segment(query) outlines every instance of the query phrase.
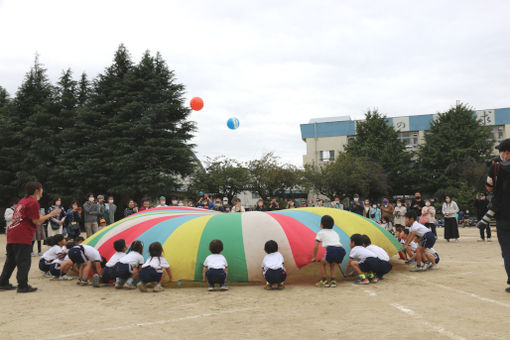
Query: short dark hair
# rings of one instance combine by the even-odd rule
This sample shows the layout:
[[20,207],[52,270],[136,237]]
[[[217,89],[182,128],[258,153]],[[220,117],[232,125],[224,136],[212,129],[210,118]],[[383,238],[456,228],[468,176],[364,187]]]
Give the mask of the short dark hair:
[[87,198],[89,198],[91,196],[95,196],[91,191],[89,194],[88,192]]
[[75,243],[83,242],[85,239],[81,236],[79,236],[74,239],[75,241]]
[[417,218],[417,213],[415,211],[411,210],[410,210],[406,212],[405,217],[409,219],[414,219],[416,222]]
[[334,221],[332,217],[329,215],[324,215],[321,219],[321,225],[322,225],[324,229],[332,229],[334,225]]
[[273,240],[270,240],[266,242],[264,248],[265,252],[269,254],[274,253],[278,251],[278,246],[277,242]]
[[[144,246],[142,241],[138,240],[134,240],[136,241],[133,241],[130,247],[130,251],[135,251],[141,254],[143,254],[143,250]],[[152,244],[151,245],[152,247]]]
[[64,238],[63,234],[58,234],[53,236],[52,236],[47,239],[46,241],[48,246],[54,246],[58,244],[60,242],[64,240]]
[[54,197],[51,202],[52,205],[55,205],[57,200],[63,200],[61,198],[57,196],[58,197]]
[[42,184],[39,182],[27,182],[25,186],[25,192],[27,197],[32,195],[34,194],[36,190],[40,190],[42,188]]
[[351,235],[350,241],[351,240],[354,244],[356,246],[362,246],[363,244],[363,238],[361,234],[356,233],[356,234]]
[[368,235],[364,234],[363,236],[362,234],[363,244],[363,245],[367,246],[371,244],[371,241]]
[[409,229],[406,228],[403,230],[406,235],[410,234],[409,233]]
[[150,244],[149,249],[149,255],[152,257],[161,257],[163,250],[162,246],[160,242],[154,242]]
[[126,246],[126,243],[124,239],[118,239],[113,243],[114,249],[118,252],[120,252],[124,250]]
[[214,254],[218,254],[222,252],[223,250],[223,242],[220,240],[212,240],[209,245],[209,250]]

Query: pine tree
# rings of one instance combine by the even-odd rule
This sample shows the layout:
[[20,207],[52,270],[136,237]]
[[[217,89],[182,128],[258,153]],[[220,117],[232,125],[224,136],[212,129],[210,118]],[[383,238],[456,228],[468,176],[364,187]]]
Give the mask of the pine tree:
[[[465,164],[482,163],[489,155],[494,142],[490,138],[490,129],[482,124],[476,117],[473,109],[464,104],[460,104],[443,113],[439,113],[436,120],[432,123],[425,135],[425,143],[419,150],[420,167],[426,191],[433,194],[441,188],[459,186],[461,182],[465,182],[466,177],[462,170]],[[469,183],[470,186],[477,187],[479,183]]]
[[413,155],[405,150],[405,145],[398,139],[398,133],[393,126],[388,125],[386,117],[382,115],[376,110],[369,110],[365,116],[365,120],[357,123],[356,128],[356,137],[350,144],[346,146],[346,151],[350,156],[367,158],[380,164],[388,178],[390,190],[396,193],[404,193],[409,190],[409,185],[413,182],[412,169],[413,164],[411,160]]

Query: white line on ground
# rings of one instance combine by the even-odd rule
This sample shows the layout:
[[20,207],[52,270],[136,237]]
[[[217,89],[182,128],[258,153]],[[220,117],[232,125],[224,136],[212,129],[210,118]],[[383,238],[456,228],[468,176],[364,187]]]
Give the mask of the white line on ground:
[[372,296],[376,296],[378,295],[374,292],[368,289],[365,289],[364,292],[369,295]]
[[131,324],[124,325],[116,327],[111,327],[99,329],[91,329],[86,331],[49,337],[48,339],[62,339],[74,337],[79,336],[90,335],[94,333],[100,333],[106,331],[112,331],[130,328],[137,327],[143,327],[162,324],[196,319],[218,315],[236,313],[246,311],[255,310],[258,308],[245,308],[243,309],[227,310],[223,311],[219,311],[212,313],[207,313],[192,315],[187,316],[178,318],[171,319],[161,320],[150,322]]
[[450,331],[446,330],[442,327],[433,324],[427,321],[424,321],[422,316],[419,315],[414,311],[401,305],[396,303],[389,304],[404,313],[414,316],[418,317],[420,319],[420,323],[424,325],[430,329],[451,339],[458,340],[465,340],[467,339]]

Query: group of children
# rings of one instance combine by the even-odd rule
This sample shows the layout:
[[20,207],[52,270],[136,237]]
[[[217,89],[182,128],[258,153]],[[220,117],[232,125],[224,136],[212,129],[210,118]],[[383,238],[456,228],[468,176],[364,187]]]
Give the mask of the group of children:
[[[161,285],[165,272],[171,282],[172,276],[169,263],[163,255],[162,243],[154,242],[149,245],[149,257],[144,261],[144,243],[136,239],[128,248],[124,239],[118,239],[113,244],[115,253],[107,262],[94,247],[81,244],[84,239],[80,237],[73,241],[66,240],[62,235],[55,235],[48,241],[51,247],[40,259],[39,267],[45,276],[60,280],[72,280],[67,274],[72,267],[78,274],[78,285],[85,286],[89,284],[88,278],[92,274],[92,285],[99,288],[101,284],[113,283],[116,288],[138,289],[146,293],[148,284],[153,284],[153,291],[158,292],[164,290]],[[392,268],[389,256],[383,248],[372,244],[368,235],[354,234],[350,238],[350,252],[346,275],[357,275],[356,284],[378,283]],[[406,223],[411,227],[398,235],[405,248],[409,261],[416,260],[417,266],[410,271],[422,271],[436,268],[440,257],[432,247],[435,242],[435,236],[428,228],[418,223],[413,212],[407,212]],[[312,261],[316,261],[320,243],[327,253],[320,261],[322,278],[316,285],[320,287],[336,287],[336,271],[347,254],[341,243],[339,234],[333,230],[334,222],[332,216],[326,215],[321,218],[320,225],[321,229],[316,235]],[[222,254],[223,244],[221,240],[212,240],[209,245],[210,254],[203,261],[203,280],[208,282],[208,290],[213,291],[218,284],[220,290],[230,289],[225,283],[228,275],[228,262]],[[283,256],[278,250],[277,241],[269,240],[263,245],[266,254],[261,263],[262,273],[266,281],[265,289],[281,289],[285,288],[286,273]],[[327,275],[327,266],[331,269],[329,279]]]

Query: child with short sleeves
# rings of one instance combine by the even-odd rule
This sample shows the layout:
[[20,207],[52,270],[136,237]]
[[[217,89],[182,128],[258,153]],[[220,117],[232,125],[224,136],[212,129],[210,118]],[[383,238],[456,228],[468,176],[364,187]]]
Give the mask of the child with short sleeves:
[[[57,279],[61,281],[66,280],[73,280],[73,278],[67,275],[67,273],[69,269],[72,265],[72,261],[69,259],[68,255],[63,255],[66,257],[61,258],[59,257],[53,260],[51,265],[50,266],[50,272],[53,278],[53,280],[57,280]],[[64,246],[65,251],[67,251],[67,248],[66,250]]]
[[86,286],[89,284],[88,279],[90,272],[95,272],[93,276],[93,283],[99,282],[99,275],[102,271],[101,264],[102,259],[100,254],[98,250],[93,247],[88,245],[78,244],[70,249],[68,255],[70,260],[79,267],[79,281],[76,283],[81,286]]
[[210,242],[209,249],[212,254],[207,256],[203,264],[203,279],[209,283],[208,290],[213,292],[215,283],[220,285],[220,290],[228,290],[229,288],[225,283],[228,273],[228,264],[226,258],[220,254],[223,250],[223,244],[221,240],[214,240]]
[[437,252],[434,248],[426,248],[425,251],[425,255],[428,260],[429,261],[433,264],[432,265],[429,269],[431,270],[435,270],[439,269],[438,264],[440,260],[439,256]]
[[169,264],[165,257],[162,256],[163,250],[162,246],[160,242],[153,242],[149,247],[149,257],[140,270],[139,275],[140,282],[138,283],[138,287],[140,291],[144,292],[148,291],[146,285],[149,283],[154,283],[155,285],[153,289],[154,292],[160,292],[164,290],[161,284],[163,280],[163,272],[164,270],[167,274],[169,281],[172,281],[172,276]]
[[100,280],[101,283],[108,283],[116,280],[116,267],[122,257],[126,256],[125,250],[127,249],[125,239],[119,239],[113,242],[113,246],[116,252],[108,261],[105,266],[102,273]]
[[115,268],[115,288],[119,289],[123,287],[129,289],[135,289],[136,287],[133,283],[133,281],[139,274],[140,267],[144,264],[145,261],[143,255],[143,251],[144,247],[143,243],[139,240],[135,240],[131,245],[129,253],[121,258]]
[[[322,279],[315,285],[319,287],[336,287],[336,270],[346,254],[346,252],[341,243],[339,235],[333,230],[334,222],[333,218],[328,215],[324,215],[321,219],[320,227],[323,228],[316,235],[316,241],[313,253],[312,261],[315,263],[319,245],[321,242],[322,247],[326,249],[326,255],[320,261],[320,266],[322,277]],[[330,270],[330,281],[328,284],[327,276],[327,267],[328,263]]]
[[53,261],[60,257],[62,258],[66,255],[63,255],[63,249],[67,242],[64,238],[62,234],[58,234],[48,238],[47,243],[52,247],[44,253],[39,262],[39,269],[44,272],[44,277],[52,277],[50,271],[50,267]]
[[379,271],[378,264],[379,264],[379,260],[376,254],[369,250],[363,247],[363,239],[362,235],[358,234],[352,234],[350,243],[351,249],[349,256],[349,261],[347,267],[347,273],[351,267],[359,277],[355,282],[357,284],[368,284],[372,282],[375,283],[377,282],[377,278],[375,276],[367,278],[367,275],[364,273],[371,273]]
[[419,241],[417,250],[416,251],[416,257],[417,265],[410,270],[412,272],[418,272],[425,271],[431,267],[432,267],[432,263],[426,258],[425,253],[425,249],[432,248],[436,241],[436,237],[430,229],[416,221],[417,217],[416,213],[414,211],[410,211],[406,213],[406,224],[410,226],[409,233],[405,245],[406,246],[416,239]]
[[283,289],[285,280],[287,275],[284,266],[284,259],[282,255],[278,250],[278,246],[277,242],[273,240],[270,240],[265,243],[264,249],[267,254],[264,258],[262,262],[262,266],[263,276],[265,277],[266,281],[265,289],[272,290],[275,283],[278,289]]
[[391,271],[392,267],[391,263],[389,262],[390,258],[386,251],[382,248],[376,245],[371,244],[371,240],[368,235],[362,235],[363,239],[363,246],[367,249],[371,251],[376,254],[379,261],[379,263],[377,263],[369,274],[369,280],[373,283],[377,283],[379,279],[383,279],[384,275]]

